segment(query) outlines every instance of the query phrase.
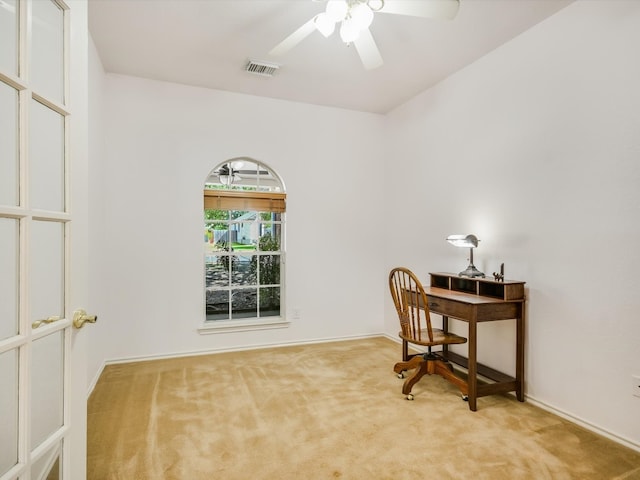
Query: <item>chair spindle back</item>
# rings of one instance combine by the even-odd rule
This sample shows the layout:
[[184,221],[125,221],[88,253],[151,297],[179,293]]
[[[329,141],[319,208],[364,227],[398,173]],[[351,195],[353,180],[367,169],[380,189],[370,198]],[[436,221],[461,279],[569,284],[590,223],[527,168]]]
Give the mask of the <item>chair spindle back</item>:
[[423,335],[427,333],[429,341],[433,341],[433,335],[427,297],[422,284],[412,271],[403,267],[398,267],[391,270],[389,277],[389,287],[400,322],[402,334],[415,340],[421,341],[428,339],[423,339]]

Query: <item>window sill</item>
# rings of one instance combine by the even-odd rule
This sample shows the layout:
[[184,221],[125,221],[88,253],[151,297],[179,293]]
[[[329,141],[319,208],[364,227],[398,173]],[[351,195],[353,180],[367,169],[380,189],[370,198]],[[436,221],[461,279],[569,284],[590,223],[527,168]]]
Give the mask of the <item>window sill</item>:
[[220,320],[204,322],[198,329],[198,334],[208,334],[229,333],[246,331],[287,328],[291,322],[281,317],[271,317],[269,318],[250,319],[230,320]]

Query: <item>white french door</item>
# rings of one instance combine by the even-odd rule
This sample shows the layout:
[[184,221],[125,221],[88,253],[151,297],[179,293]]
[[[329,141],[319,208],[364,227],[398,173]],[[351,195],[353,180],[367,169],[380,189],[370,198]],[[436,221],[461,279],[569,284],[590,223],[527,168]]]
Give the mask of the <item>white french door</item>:
[[86,252],[86,209],[73,207],[86,204],[86,190],[77,186],[86,170],[86,67],[86,3],[77,1],[67,3],[57,0],[0,0],[0,444],[0,479],[84,479],[86,424],[86,381],[83,332],[73,328],[74,309],[86,300],[86,277],[86,260],[76,258],[75,252]]

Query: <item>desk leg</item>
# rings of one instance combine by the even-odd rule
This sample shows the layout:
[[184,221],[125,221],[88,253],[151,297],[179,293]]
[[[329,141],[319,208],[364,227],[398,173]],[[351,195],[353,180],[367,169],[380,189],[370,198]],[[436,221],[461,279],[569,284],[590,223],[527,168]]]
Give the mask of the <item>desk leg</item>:
[[470,411],[477,411],[477,324],[474,318],[468,324],[468,400]]
[[[442,318],[442,329],[443,331],[448,333],[448,321],[449,317],[445,315],[443,315]],[[444,353],[448,352],[448,345],[443,345],[442,348]]]
[[516,397],[521,402],[525,402],[524,395],[524,346],[525,342],[524,337],[524,303],[521,303],[519,309],[519,314],[516,320],[517,324],[516,355]]

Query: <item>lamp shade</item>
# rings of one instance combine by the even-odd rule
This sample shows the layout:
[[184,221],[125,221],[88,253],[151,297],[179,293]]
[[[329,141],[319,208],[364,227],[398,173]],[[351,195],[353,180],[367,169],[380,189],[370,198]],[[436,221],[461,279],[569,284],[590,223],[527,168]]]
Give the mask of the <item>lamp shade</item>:
[[455,234],[447,237],[447,241],[453,245],[457,247],[461,247],[474,248],[478,246],[479,241],[475,235],[469,234],[468,235],[462,234]]
[[469,234],[455,234],[447,237],[447,241],[451,244],[457,247],[465,247],[470,249],[469,266],[463,271],[459,273],[459,276],[468,277],[484,277],[484,274],[475,267],[473,263],[473,248],[477,247],[479,240],[475,235]]

